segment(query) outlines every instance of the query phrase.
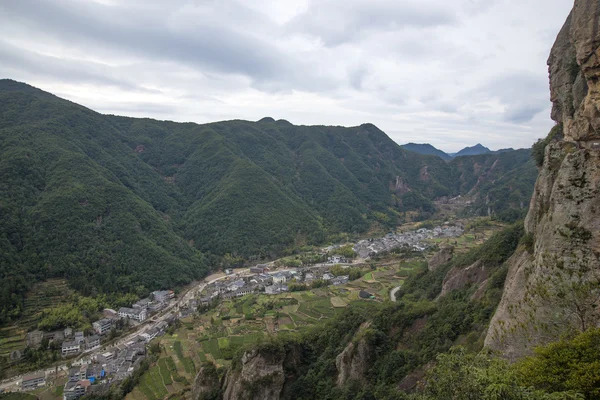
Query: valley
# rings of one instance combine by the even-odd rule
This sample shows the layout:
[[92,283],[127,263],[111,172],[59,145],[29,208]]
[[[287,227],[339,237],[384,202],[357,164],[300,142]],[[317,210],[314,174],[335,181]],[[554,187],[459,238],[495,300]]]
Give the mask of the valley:
[[[41,42],[6,39],[9,71],[19,73],[44,64],[45,73],[30,82],[43,83],[68,65],[70,71],[48,87],[72,99],[87,99],[104,114],[17,80],[0,79],[0,400],[596,400],[600,391],[600,0],[575,0],[547,58],[551,105],[549,133],[530,148],[515,149],[538,135],[547,89],[539,75],[540,43],[552,39],[550,24],[559,2],[546,1],[544,18],[533,12],[543,5],[527,1],[452,5],[393,2],[307,2],[302,11],[258,4],[247,9],[236,3],[169,4],[173,12],[156,3],[96,2],[67,7],[49,0],[30,7],[11,2],[0,3],[9,36],[44,27]],[[417,31],[430,42],[448,44],[445,56],[419,48],[420,56],[412,59],[402,40],[418,45]],[[126,117],[113,111],[131,110],[134,116],[159,115],[159,119]],[[298,116],[297,124],[267,116]],[[152,52],[161,52],[158,64],[144,59]],[[381,52],[391,37],[397,50]],[[353,126],[322,125],[339,119]],[[493,33],[480,31],[487,18]],[[37,48],[17,56],[20,46]],[[504,22],[505,15],[527,15]],[[249,118],[209,122],[215,118]]]
[[[390,290],[400,286],[411,273],[426,268],[426,260],[439,245],[455,245],[458,255],[482,243],[504,226],[484,218],[454,221],[450,227],[420,228],[415,224],[399,227],[397,234],[339,245],[329,246],[320,250],[321,257],[337,260],[336,251],[349,246],[360,252],[364,243],[388,243],[388,247],[376,246],[379,251],[342,264],[320,263],[298,267],[288,267],[293,259],[300,260],[307,256],[312,257],[318,249],[269,263],[271,269],[263,275],[276,276],[283,271],[293,274],[280,294],[269,295],[254,289],[250,295],[227,297],[227,291],[211,298],[207,297],[217,287],[225,288],[241,279],[248,283],[256,277],[248,268],[234,269],[228,274],[213,275],[181,292],[177,300],[172,302],[158,314],[136,327],[127,331],[126,335],[102,344],[102,348],[76,359],[78,363],[95,365],[97,358],[108,351],[122,352],[137,344],[146,333],[154,330],[164,321],[173,326],[166,335],[156,339],[161,345],[161,359],[143,376],[139,387],[130,394],[134,398],[161,398],[162,390],[148,383],[155,380],[149,376],[166,376],[165,366],[175,365],[175,369],[167,368],[174,377],[166,387],[169,394],[189,390],[196,367],[209,360],[220,367],[229,366],[234,355],[241,350],[274,336],[292,334],[309,329],[336,315],[350,304],[357,301],[369,301],[382,302],[390,300]],[[60,363],[40,371],[46,375],[46,385],[33,393],[48,399],[57,398],[53,395],[63,382],[73,359],[68,364]],[[333,283],[322,279],[331,271],[338,275],[352,272],[352,280],[346,283]],[[19,376],[2,382],[1,389],[19,391],[22,380]],[[10,339],[1,343],[21,343]]]

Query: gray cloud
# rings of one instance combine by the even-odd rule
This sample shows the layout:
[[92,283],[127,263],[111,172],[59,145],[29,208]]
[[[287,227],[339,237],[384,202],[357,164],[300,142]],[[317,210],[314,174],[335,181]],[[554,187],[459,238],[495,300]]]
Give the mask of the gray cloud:
[[4,62],[0,67],[0,71],[18,70],[22,73],[26,73],[32,76],[45,76],[51,79],[71,83],[93,83],[105,85],[115,86],[125,90],[134,90],[144,92],[148,92],[148,90],[140,87],[128,81],[111,77],[95,63],[89,62],[71,61],[28,51],[8,44],[0,40],[0,59]]
[[409,27],[430,27],[451,24],[456,22],[455,16],[448,7],[435,7],[427,7],[428,1],[406,0],[373,0],[369,1],[351,0],[312,0],[307,10],[290,21],[287,26],[290,30],[318,37],[328,46],[334,46],[349,42],[367,31],[385,31],[396,30]]
[[[303,124],[356,125],[371,121],[400,142],[427,141],[449,152],[480,141],[491,148],[529,146],[536,137],[544,136],[550,126],[546,58],[553,41],[571,6],[562,0],[499,1],[495,0],[296,0],[254,0],[171,0],[23,0],[0,2],[0,76],[22,80],[102,112],[200,122],[239,118],[258,120],[266,114]],[[533,17],[544,8],[544,18]]]
[[168,25],[164,15],[120,6],[115,8],[95,3],[83,3],[74,1],[54,2],[47,0],[24,0],[15,2],[11,1],[0,3],[0,9],[8,16],[29,24],[29,28],[41,29],[68,43],[77,43],[84,46],[90,46],[89,51],[112,49],[119,49],[126,53],[163,60],[175,61],[194,66],[226,73],[241,73],[259,80],[269,78],[284,77],[291,73],[287,59],[276,47],[261,39],[235,30],[228,25],[205,14],[203,19],[197,21],[192,32],[180,31]]

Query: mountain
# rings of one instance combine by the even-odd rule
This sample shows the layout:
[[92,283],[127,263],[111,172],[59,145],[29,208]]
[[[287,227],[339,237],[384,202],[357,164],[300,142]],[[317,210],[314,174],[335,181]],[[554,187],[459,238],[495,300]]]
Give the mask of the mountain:
[[485,341],[486,345],[513,359],[529,354],[535,346],[557,340],[565,335],[599,326],[600,320],[600,300],[598,289],[600,281],[600,138],[597,128],[600,124],[597,90],[600,74],[600,61],[595,56],[600,48],[600,16],[595,10],[600,9],[600,0],[581,0],[576,3],[559,34],[549,56],[550,90],[553,105],[551,116],[557,124],[545,139],[538,142],[533,149],[540,170],[525,224],[528,245],[521,248],[511,259],[502,299],[492,320]]
[[472,215],[495,215],[503,219],[511,221],[524,217],[531,197],[532,183],[536,180],[538,171],[532,158],[530,149],[515,150],[471,156],[465,156],[457,157],[450,161],[451,168],[455,171],[456,181],[460,193],[469,196],[473,199],[470,209]]
[[[597,94],[600,80],[600,59],[596,56],[600,50],[600,0],[579,0],[575,5],[552,49],[549,60],[552,118],[558,123],[546,137],[534,145],[533,154],[540,169],[526,219],[499,232],[482,245],[433,268],[424,267],[406,279],[396,296],[396,302],[357,301],[352,303],[341,313],[317,328],[294,335],[283,335],[238,354],[215,380],[215,368],[205,364],[199,371],[191,396],[198,398],[217,392],[225,399],[241,398],[296,399],[408,399],[423,400],[463,398],[531,399],[597,399],[600,395],[600,375],[597,366],[600,355],[600,141],[600,99]],[[486,174],[475,173],[490,154],[458,158],[448,164],[464,171],[460,184],[476,188],[470,180],[475,176],[486,178]],[[492,172],[509,159],[496,158],[495,167],[485,166]],[[516,182],[518,170],[501,177]],[[518,152],[509,151],[490,155],[497,157]]]
[[456,153],[452,153],[451,156],[454,157],[468,156],[486,154],[492,153],[492,151],[488,148],[480,144],[470,147],[466,147]]
[[447,161],[453,158],[446,153],[438,149],[431,145],[426,143],[425,144],[407,143],[409,144],[401,145],[403,149],[414,152],[419,154],[428,155],[435,155]]
[[409,151],[424,155],[436,155],[444,160],[448,161],[456,157],[467,156],[471,156],[485,154],[497,154],[516,151],[513,148],[509,148],[492,151],[480,144],[470,147],[465,148],[456,153],[446,153],[427,143],[423,144],[409,143],[401,146],[402,148]]
[[[432,200],[463,194],[488,197],[479,187],[492,193],[497,181],[510,188],[509,181],[529,175],[518,173],[519,168],[536,170],[525,163],[510,163],[511,158],[528,159],[525,153],[512,152],[475,159],[463,157],[456,164],[404,150],[371,123],[349,128],[326,126],[295,126],[286,121],[265,118],[257,122],[235,120],[207,124],[179,123],[103,115],[22,83],[0,80],[0,322],[19,316],[23,295],[33,282],[51,277],[66,277],[73,288],[87,295],[106,292],[146,294],[149,290],[181,286],[221,264],[219,256],[229,254],[246,259],[269,258],[295,246],[332,240],[340,233],[363,233],[374,224],[394,227],[409,212],[425,218],[436,210]],[[523,189],[520,200],[505,204],[506,208],[527,201],[531,193]],[[489,207],[480,207],[473,212],[486,215]],[[504,200],[492,194],[492,202]]]

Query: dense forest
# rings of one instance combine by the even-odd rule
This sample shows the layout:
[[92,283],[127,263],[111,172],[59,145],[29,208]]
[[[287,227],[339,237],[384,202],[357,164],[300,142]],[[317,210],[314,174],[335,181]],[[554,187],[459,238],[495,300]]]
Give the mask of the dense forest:
[[[23,295],[34,281],[54,277],[66,277],[71,286],[86,296],[115,292],[142,295],[153,289],[176,287],[202,276],[218,264],[219,257],[228,254],[235,258],[258,259],[271,258],[287,248],[324,242],[340,233],[363,233],[374,224],[393,227],[410,213],[424,219],[436,211],[432,202],[441,196],[472,195],[484,202],[471,211],[483,215],[491,208],[519,208],[531,195],[535,172],[528,150],[456,160],[448,164],[436,156],[424,156],[404,150],[371,123],[349,128],[326,126],[295,126],[286,121],[267,118],[254,122],[236,120],[202,125],[103,115],[27,85],[9,80],[0,80],[0,323],[20,316]],[[507,203],[505,188],[513,190]]]

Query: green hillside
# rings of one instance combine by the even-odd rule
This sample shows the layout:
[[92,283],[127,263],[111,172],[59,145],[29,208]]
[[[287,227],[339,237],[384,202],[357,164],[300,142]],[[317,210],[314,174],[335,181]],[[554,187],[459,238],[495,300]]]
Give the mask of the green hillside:
[[401,146],[403,149],[425,155],[435,155],[447,161],[452,159],[453,157],[449,155],[443,151],[436,148],[430,144],[426,143],[422,144],[412,143],[408,143]]
[[[407,210],[426,219],[434,210],[432,199],[477,191],[480,186],[491,193],[498,188],[494,182],[507,182],[524,177],[508,164],[494,161],[507,155],[487,155],[473,162],[469,156],[448,164],[436,156],[425,156],[404,150],[371,123],[349,128],[328,126],[295,126],[286,121],[265,118],[258,122],[236,120],[202,125],[103,115],[22,83],[0,79],[0,322],[17,317],[22,309],[22,295],[34,281],[55,277],[66,278],[73,288],[87,295],[105,292],[135,293],[142,295],[154,289],[180,286],[205,274],[218,259],[213,256],[227,254],[247,258],[273,257],[288,247],[322,242],[339,233],[362,233],[376,222],[393,227]],[[528,202],[534,178],[523,183],[522,201]],[[536,171],[532,164],[522,163],[517,165]],[[482,178],[480,164],[488,168]]]
[[537,177],[537,171],[529,148],[492,154],[457,157],[450,162],[455,174],[460,193],[465,194],[476,195],[471,208],[472,212],[477,215],[486,215],[490,213],[510,220],[514,220],[525,215],[532,194],[533,186]]

